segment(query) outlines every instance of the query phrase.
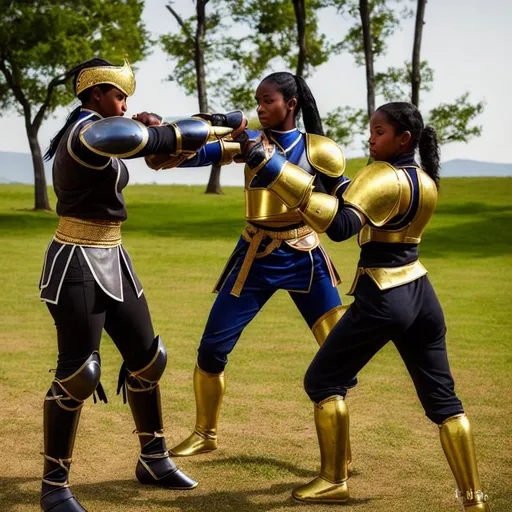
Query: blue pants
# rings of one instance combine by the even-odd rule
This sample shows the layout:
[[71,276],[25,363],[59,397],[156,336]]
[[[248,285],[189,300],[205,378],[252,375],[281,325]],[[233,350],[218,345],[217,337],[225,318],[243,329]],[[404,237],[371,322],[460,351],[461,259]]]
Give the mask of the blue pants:
[[[333,271],[330,261],[324,251],[319,247],[310,252],[300,252],[286,246],[278,249],[266,257],[254,261],[240,297],[236,297],[230,294],[244,256],[243,243],[239,243],[236,253],[238,257],[226,278],[212,307],[198,351],[198,363],[201,369],[210,373],[221,373],[227,364],[228,355],[233,349],[245,328],[277,290],[286,288],[310,328],[322,315],[342,303],[337,289],[333,283]],[[298,290],[305,286],[304,291],[289,291]]]

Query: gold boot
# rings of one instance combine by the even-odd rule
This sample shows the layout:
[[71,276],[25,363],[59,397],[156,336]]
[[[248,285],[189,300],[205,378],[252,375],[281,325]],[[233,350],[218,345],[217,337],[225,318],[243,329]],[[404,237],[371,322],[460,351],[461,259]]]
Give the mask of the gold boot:
[[[322,346],[331,331],[345,313],[350,306],[339,305],[326,312],[319,318],[316,321],[312,327],[312,332],[319,346]],[[350,439],[348,439],[347,456],[347,464],[352,463],[352,457]]]
[[196,365],[194,372],[193,380],[196,404],[196,423],[194,431],[189,437],[173,448],[170,451],[173,456],[189,456],[213,451],[217,449],[217,427],[220,408],[225,389],[225,381],[224,372],[217,374],[212,374],[204,371]]
[[319,503],[342,503],[348,500],[349,494],[347,485],[348,473],[347,465],[349,430],[349,419],[348,410],[344,399],[340,396],[334,395],[315,405],[315,421],[321,456],[321,468],[320,475],[310,482],[293,490],[292,495],[296,500]]
[[469,421],[465,414],[463,414],[446,419],[440,426],[440,436],[442,447],[456,481],[458,487],[456,494],[466,512],[489,512],[490,509],[487,503],[487,497],[481,490],[478,473],[473,438]]

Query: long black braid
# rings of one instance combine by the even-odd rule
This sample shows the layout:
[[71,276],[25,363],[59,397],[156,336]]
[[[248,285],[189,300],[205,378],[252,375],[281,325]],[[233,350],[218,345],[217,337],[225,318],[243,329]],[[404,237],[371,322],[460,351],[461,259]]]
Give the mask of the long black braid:
[[[83,91],[77,96],[81,103],[81,105],[74,109],[68,116],[65,124],[57,134],[52,139],[45,153],[44,160],[47,161],[53,157],[63,136],[71,124],[72,124],[78,119],[82,105],[87,102],[91,94],[92,88],[88,88]],[[73,87],[76,91],[76,82],[80,71],[87,68],[99,66],[112,66],[114,65],[105,59],[97,58],[93,58],[93,59],[77,65],[66,73],[66,80],[73,77]],[[101,84],[97,86],[105,93],[113,86],[108,84]]]
[[269,75],[262,80],[272,82],[283,96],[284,100],[288,101],[293,98],[297,98],[297,106],[295,110],[295,116],[297,116],[302,112],[305,129],[307,133],[325,135],[315,99],[310,89],[304,79],[300,76],[296,76],[288,72],[277,72]]
[[413,104],[405,102],[392,102],[379,107],[377,111],[383,112],[386,116],[390,124],[394,126],[396,133],[400,134],[406,131],[411,133],[411,140],[414,149],[419,148],[419,151],[422,167],[433,180],[438,188],[440,179],[440,151],[435,130],[431,126],[424,127],[423,119],[420,112]]

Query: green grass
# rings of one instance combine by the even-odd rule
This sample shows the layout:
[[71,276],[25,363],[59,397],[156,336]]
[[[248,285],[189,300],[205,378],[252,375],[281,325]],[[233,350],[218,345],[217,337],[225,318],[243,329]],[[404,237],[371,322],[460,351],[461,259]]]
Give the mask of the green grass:
[[[107,336],[102,341],[103,383],[109,397],[109,405],[85,403],[70,476],[75,492],[90,512],[191,511],[303,511],[324,512],[338,507],[303,505],[290,500],[291,489],[313,477],[318,470],[319,459],[311,405],[302,388],[302,377],[316,350],[315,341],[286,293],[278,292],[244,333],[227,366],[227,392],[220,417],[220,449],[211,455],[177,460],[180,466],[201,482],[199,488],[188,493],[142,488],[134,479],[137,443],[129,410],[114,393],[121,358]],[[472,420],[482,480],[494,512],[512,511],[511,335],[512,325],[510,299],[511,269],[512,179],[444,179],[438,208],[419,251],[444,308],[448,326],[449,355],[458,392]],[[244,225],[243,190],[225,187],[223,196],[204,196],[202,187],[170,186],[132,186],[126,190],[129,218],[123,227],[123,239],[146,291],[156,332],[162,336],[169,353],[169,366],[162,380],[163,409],[169,446],[187,436],[194,424],[194,406],[191,379],[198,343],[214,296],[210,292]],[[28,186],[0,186],[0,347],[0,434],[4,457],[0,472],[0,511],[36,511],[42,464],[42,399],[52,378],[47,369],[55,367],[56,347],[54,326],[44,304],[39,302],[37,286],[44,252],[57,223],[56,214],[32,212],[33,190]],[[358,512],[375,511],[441,512],[459,510],[453,499],[454,482],[439,445],[437,428],[425,418],[410,380],[394,347],[389,343],[360,374],[360,386],[349,394],[353,457],[350,502],[342,510]],[[359,253],[355,239],[338,245],[324,238],[324,244],[342,276],[341,293],[348,291]]]

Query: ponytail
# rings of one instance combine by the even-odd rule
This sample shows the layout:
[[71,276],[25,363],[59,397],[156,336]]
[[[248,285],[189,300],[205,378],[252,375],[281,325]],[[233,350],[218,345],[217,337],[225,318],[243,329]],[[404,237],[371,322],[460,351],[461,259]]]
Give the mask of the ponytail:
[[405,102],[392,102],[381,106],[376,110],[384,113],[397,134],[401,134],[408,130],[411,134],[411,142],[414,149],[418,148],[422,167],[435,183],[437,188],[439,188],[440,176],[440,151],[435,130],[431,126],[424,127],[423,119],[420,112],[413,104]]
[[423,130],[418,143],[419,151],[422,167],[432,179],[435,183],[437,188],[439,188],[440,174],[440,150],[437,139],[437,135],[433,127],[427,126]]
[[322,135],[324,135],[324,132],[321,119],[317,107],[316,101],[309,87],[305,81],[301,76],[295,76],[295,80],[297,85],[298,97],[298,101],[302,109],[304,125],[307,133]]
[[[51,159],[54,155],[62,138],[69,127],[78,119],[82,105],[88,101],[92,89],[87,89],[78,95],[81,105],[74,109],[68,116],[65,124],[57,134],[52,138],[48,147],[44,155],[44,160],[47,161]],[[80,71],[87,68],[99,66],[113,66],[110,62],[104,59],[98,58],[94,58],[76,66],[67,72],[65,77],[66,81],[73,77],[73,89],[76,90],[76,82]],[[98,85],[104,93],[113,86],[105,84]]]
[[295,110],[295,116],[298,117],[302,110],[303,115],[304,126],[307,133],[325,135],[315,99],[310,89],[304,79],[300,76],[296,76],[288,72],[277,72],[269,75],[262,80],[269,81],[275,84],[277,90],[282,94],[285,101],[296,98],[297,102],[297,106]]

